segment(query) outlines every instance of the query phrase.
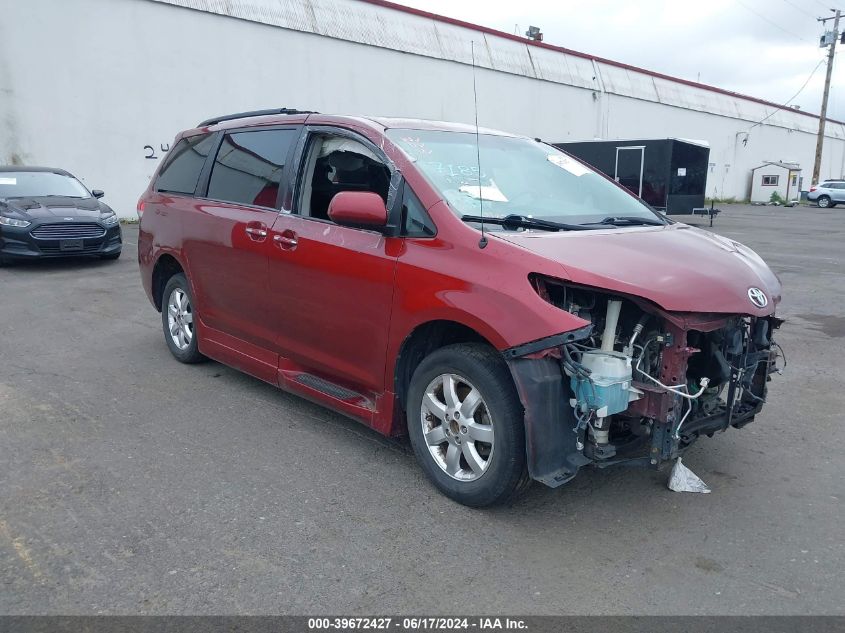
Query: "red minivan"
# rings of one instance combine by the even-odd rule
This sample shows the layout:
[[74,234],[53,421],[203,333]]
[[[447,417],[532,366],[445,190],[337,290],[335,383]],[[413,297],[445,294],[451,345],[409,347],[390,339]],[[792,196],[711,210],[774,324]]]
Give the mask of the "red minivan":
[[475,507],[504,502],[536,479],[552,487],[564,484],[586,465],[640,464],[656,468],[680,455],[700,437],[751,423],[765,401],[767,382],[781,355],[772,335],[781,322],[773,315],[782,290],[778,279],[755,252],[734,241],[665,218],[623,188],[571,156],[541,141],[459,124],[415,120],[329,116],[289,109],[217,117],[179,134],[140,202],[139,260],[145,291],[161,314],[165,340],[176,360],[190,364],[209,357],[348,415],[387,435],[407,434],[424,472],[444,494]]

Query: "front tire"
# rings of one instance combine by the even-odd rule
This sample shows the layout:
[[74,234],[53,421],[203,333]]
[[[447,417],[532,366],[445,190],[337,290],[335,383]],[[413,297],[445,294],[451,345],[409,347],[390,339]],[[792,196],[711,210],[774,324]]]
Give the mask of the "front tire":
[[112,253],[100,256],[100,259],[105,260],[109,260],[111,261],[119,259],[121,255],[122,251],[123,250],[120,250],[115,253]]
[[410,440],[417,459],[427,476],[442,493],[463,505],[481,507],[504,503],[512,499],[530,484],[526,464],[523,410],[507,366],[499,353],[485,344],[454,344],[437,350],[423,360],[414,373],[408,393],[407,418]]
[[162,322],[165,339],[169,349],[175,358],[180,362],[190,364],[204,361],[205,357],[199,352],[193,296],[185,274],[179,273],[170,277],[164,289],[162,297]]
[[828,208],[833,205],[831,205],[831,197],[825,195],[818,197],[817,203],[818,207],[823,208]]

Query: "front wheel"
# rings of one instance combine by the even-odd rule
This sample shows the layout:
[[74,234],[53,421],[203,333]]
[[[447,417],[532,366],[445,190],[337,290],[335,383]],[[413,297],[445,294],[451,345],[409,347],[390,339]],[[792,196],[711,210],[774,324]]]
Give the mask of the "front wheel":
[[116,260],[120,258],[122,251],[123,250],[119,250],[116,252],[103,255],[100,256],[100,259],[105,260]]
[[817,203],[820,208],[827,208],[831,206],[831,197],[824,195],[818,198]]
[[197,363],[206,359],[198,350],[198,346],[193,298],[188,281],[184,274],[180,273],[171,277],[164,288],[162,306],[162,322],[165,339],[170,351],[177,360],[184,363]]
[[508,502],[530,484],[526,466],[523,410],[505,362],[494,349],[482,344],[459,344],[445,347],[435,351],[424,359],[414,373],[408,394],[407,417],[410,440],[416,456],[427,476],[442,493],[467,506],[480,507]]

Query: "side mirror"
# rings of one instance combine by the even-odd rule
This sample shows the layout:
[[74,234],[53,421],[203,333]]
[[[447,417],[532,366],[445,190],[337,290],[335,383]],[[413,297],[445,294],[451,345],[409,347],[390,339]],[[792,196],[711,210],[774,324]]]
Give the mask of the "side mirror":
[[104,191],[95,189],[91,191],[92,196],[95,198],[101,198],[105,195]]
[[387,226],[388,216],[384,200],[378,194],[371,192],[348,191],[343,191],[334,195],[328,207],[328,217],[337,224],[370,227],[383,227]]

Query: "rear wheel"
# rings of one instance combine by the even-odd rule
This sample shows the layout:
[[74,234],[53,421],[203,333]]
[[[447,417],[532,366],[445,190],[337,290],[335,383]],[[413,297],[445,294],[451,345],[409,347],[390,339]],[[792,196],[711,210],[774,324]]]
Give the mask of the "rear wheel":
[[827,208],[831,206],[831,199],[828,195],[823,195],[818,198],[817,203],[820,208]]
[[162,306],[162,322],[165,339],[170,351],[177,360],[184,363],[197,363],[206,359],[199,351],[196,332],[195,315],[193,307],[193,299],[189,284],[184,274],[178,273],[171,277],[164,288]]
[[481,507],[507,502],[530,484],[526,467],[523,410],[508,370],[500,354],[488,346],[479,344],[457,344],[436,350],[422,361],[412,377],[408,396],[407,417],[410,440],[416,456],[427,476],[441,492],[462,504],[474,507]]

